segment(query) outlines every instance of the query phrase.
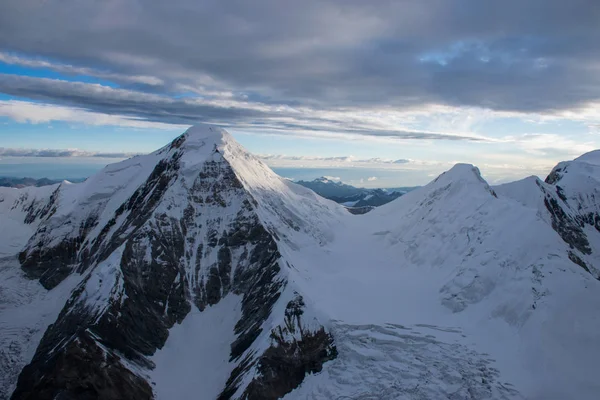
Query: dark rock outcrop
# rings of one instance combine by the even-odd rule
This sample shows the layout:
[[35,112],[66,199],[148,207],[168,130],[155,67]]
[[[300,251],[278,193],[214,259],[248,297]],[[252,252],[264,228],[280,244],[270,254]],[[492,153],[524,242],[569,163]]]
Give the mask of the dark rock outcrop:
[[589,242],[583,230],[583,223],[577,219],[572,217],[566,213],[555,198],[548,196],[544,197],[544,203],[552,219],[552,227],[571,248],[575,248],[584,254],[591,254],[591,250]]
[[324,363],[337,357],[337,350],[334,344],[333,337],[321,327],[313,331],[303,326],[302,317],[305,305],[301,296],[297,295],[286,307],[284,324],[271,331],[272,344],[260,357],[257,363],[259,376],[253,379],[244,392],[241,398],[251,400],[274,400],[282,397],[299,386],[307,375],[321,372]]
[[[103,261],[135,233],[151,216],[163,194],[169,186],[177,177],[180,153],[176,153],[169,159],[160,161],[144,184],[136,190],[129,200],[116,210],[115,217],[108,222],[99,235],[91,243],[87,241],[87,235],[97,222],[97,217],[92,211],[82,224],[82,229],[74,230],[71,237],[65,237],[62,241],[55,243],[55,238],[45,225],[40,226],[33,238],[39,241],[19,254],[19,260],[24,271],[31,279],[39,279],[46,289],[51,289],[60,283],[75,269],[80,273],[84,272],[90,265]],[[126,211],[130,212],[126,220],[111,237],[107,237],[117,218]],[[49,219],[52,214],[46,213]]]
[[152,387],[142,378],[132,373],[129,369],[125,368],[119,356],[102,346],[85,331],[67,344],[63,350],[57,353],[53,360],[53,367],[61,372],[53,375],[52,370],[44,370],[49,374],[39,374],[31,365],[24,368],[24,375],[36,371],[35,380],[24,381],[20,380],[17,388],[12,397],[14,399],[41,400],[94,400],[98,399],[107,400],[121,400],[125,398],[133,400],[148,400],[153,398]]

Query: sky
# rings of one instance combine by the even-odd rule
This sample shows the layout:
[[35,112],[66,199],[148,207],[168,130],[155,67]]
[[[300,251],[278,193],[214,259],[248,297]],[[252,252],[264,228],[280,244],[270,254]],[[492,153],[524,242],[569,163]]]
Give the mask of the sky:
[[599,0],[419,0],[307,0],[303,1],[271,0],[115,0],[93,1],[67,0],[3,0],[0,4],[0,175],[61,174],[60,178],[92,173],[104,164],[160,148],[193,124],[208,123],[226,127],[245,148],[262,158],[278,172],[293,179],[331,175],[355,185],[376,187],[422,185],[457,162],[475,163],[490,183],[501,183],[533,175],[544,177],[557,162],[600,148],[600,6]]

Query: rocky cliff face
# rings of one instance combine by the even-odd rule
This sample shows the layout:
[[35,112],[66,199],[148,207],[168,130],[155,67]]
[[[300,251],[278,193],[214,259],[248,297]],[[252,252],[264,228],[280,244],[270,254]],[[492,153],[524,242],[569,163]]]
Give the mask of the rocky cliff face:
[[[31,212],[32,219],[44,214],[44,221],[19,256],[22,269],[48,289],[52,289],[73,273],[83,277],[55,322],[46,330],[31,362],[20,374],[12,399],[123,399],[151,399],[153,390],[144,373],[154,367],[150,357],[165,344],[172,326],[183,321],[193,306],[201,311],[218,303],[229,294],[240,296],[242,314],[235,327],[236,340],[231,344],[230,359],[235,366],[220,398],[276,398],[298,386],[306,374],[318,371],[323,362],[333,358],[333,339],[322,327],[290,332],[290,338],[274,335],[277,329],[265,326],[267,320],[276,325],[278,320],[290,330],[288,311],[276,316],[273,311],[276,304],[290,297],[286,270],[291,267],[280,255],[276,234],[265,227],[257,211],[258,202],[246,189],[228,160],[227,146],[238,146],[224,133],[214,127],[189,131],[150,157],[157,163],[135,189],[119,204],[109,201],[115,197],[87,193],[73,201],[89,205],[85,209],[67,208],[61,201],[60,187],[53,193],[46,207]],[[114,182],[109,186],[120,187],[119,168],[103,173]],[[274,358],[285,360],[289,368],[280,369],[268,364]],[[301,310],[295,310],[294,323],[301,327]]]

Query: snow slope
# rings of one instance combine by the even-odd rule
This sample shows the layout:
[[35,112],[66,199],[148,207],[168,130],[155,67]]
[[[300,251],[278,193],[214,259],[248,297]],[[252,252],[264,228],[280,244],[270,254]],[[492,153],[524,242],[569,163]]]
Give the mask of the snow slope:
[[[600,211],[596,202],[600,167],[600,153],[592,152],[570,162],[560,163],[544,182],[534,177],[491,188],[473,165],[459,164],[430,183],[364,215],[352,215],[344,208],[274,174],[266,165],[245,151],[228,133],[216,127],[198,126],[155,153],[111,165],[81,184],[63,184],[39,193],[32,189],[10,192],[10,204],[26,192],[35,205],[28,214],[0,204],[0,223],[10,219],[17,225],[30,214],[36,217],[10,241],[13,256],[7,273],[0,323],[37,332],[35,340],[19,342],[17,362],[7,369],[4,382],[15,385],[16,370],[31,361],[21,373],[14,398],[48,398],[74,387],[103,398],[160,399],[267,399],[283,397],[291,399],[432,399],[595,399],[600,389],[595,374],[599,366],[600,296]],[[29,310],[46,299],[65,305],[60,315],[58,308]],[[27,281],[17,267],[14,256],[21,248],[21,267],[33,281]],[[81,369],[94,389],[81,387]],[[37,336],[55,318],[43,339]],[[17,293],[26,293],[27,300],[19,303]],[[17,313],[31,316],[20,322]]]
[[64,304],[78,281],[78,277],[71,277],[52,291],[45,290],[38,282],[27,279],[20,269],[17,260],[11,257],[0,259],[0,342],[2,346],[0,350],[0,400],[8,399],[15,387],[18,375],[23,367],[30,362],[41,339],[48,326],[56,320]]
[[[330,398],[334,395],[352,398],[525,398],[534,399],[595,398],[600,388],[594,377],[600,358],[600,347],[596,343],[600,320],[594,310],[600,303],[599,281],[569,259],[570,248],[552,228],[547,211],[527,206],[490,188],[473,165],[457,165],[431,183],[365,215],[353,217],[345,236],[324,251],[316,250],[308,259],[306,251],[290,257],[299,270],[297,281],[304,292],[331,319],[340,357],[325,366],[324,375],[308,378],[289,398]],[[515,198],[523,193],[517,189]]]
[[157,399],[170,399],[217,398],[226,384],[227,379],[231,373],[234,366],[229,360],[230,345],[235,339],[234,329],[236,322],[241,318],[240,300],[236,295],[230,295],[217,305],[207,308],[203,313],[196,309],[192,310],[189,316],[179,325],[174,326],[164,347],[155,354],[152,359],[157,366],[149,375],[154,385]]

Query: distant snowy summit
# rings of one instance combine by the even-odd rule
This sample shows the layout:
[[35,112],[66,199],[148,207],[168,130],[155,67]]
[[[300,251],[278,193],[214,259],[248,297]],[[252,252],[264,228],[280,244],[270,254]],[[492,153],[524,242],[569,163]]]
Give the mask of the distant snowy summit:
[[42,187],[0,188],[0,374],[0,398],[25,399],[308,399],[356,398],[399,399],[596,399],[600,389],[596,372],[600,366],[598,307],[600,303],[600,170],[598,151],[558,164],[544,181],[534,177],[491,188],[474,165],[458,164],[423,187],[409,191],[363,215],[351,215],[343,204],[343,196],[363,196],[352,206],[375,199],[378,193],[323,179],[296,184],[276,175],[261,161],[244,150],[224,129],[208,126],[193,127],[160,150],[110,165],[81,183],[64,182]]

